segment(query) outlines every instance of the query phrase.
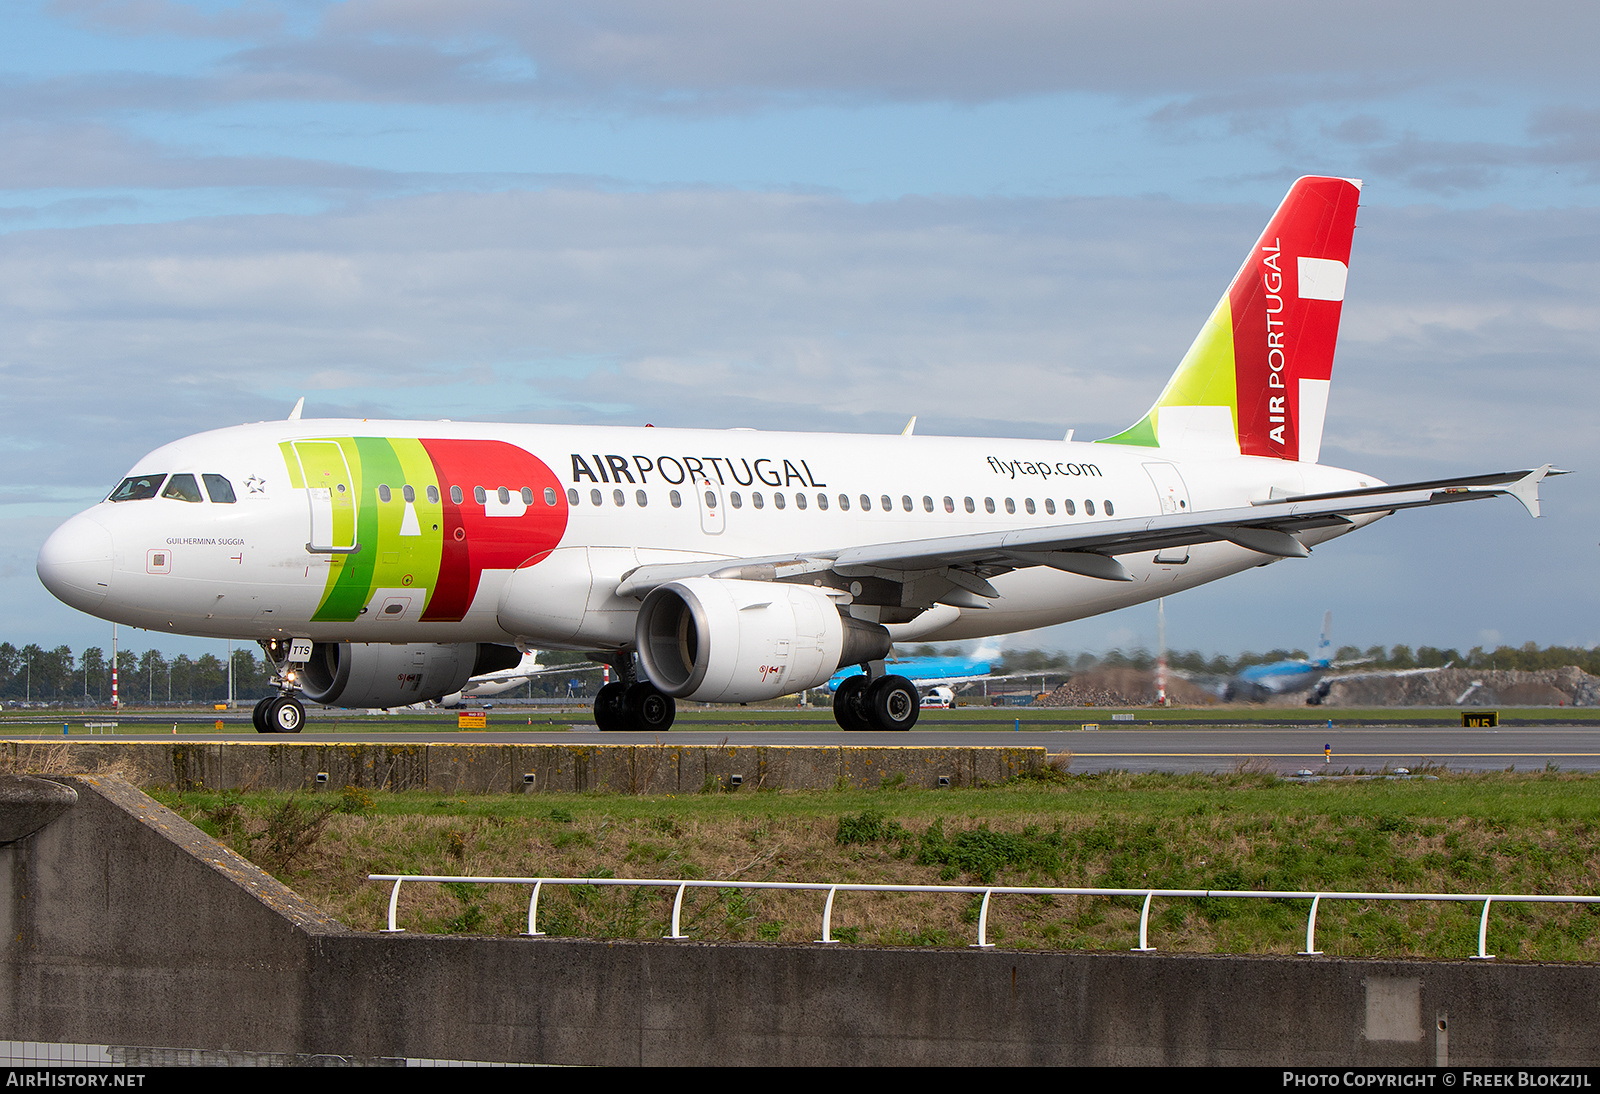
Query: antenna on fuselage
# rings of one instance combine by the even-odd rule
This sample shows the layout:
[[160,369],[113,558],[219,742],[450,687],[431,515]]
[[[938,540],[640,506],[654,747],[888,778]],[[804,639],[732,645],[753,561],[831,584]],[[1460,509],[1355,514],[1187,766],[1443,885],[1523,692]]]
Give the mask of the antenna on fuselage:
[[285,420],[293,421],[300,420],[305,402],[305,397],[301,396]]

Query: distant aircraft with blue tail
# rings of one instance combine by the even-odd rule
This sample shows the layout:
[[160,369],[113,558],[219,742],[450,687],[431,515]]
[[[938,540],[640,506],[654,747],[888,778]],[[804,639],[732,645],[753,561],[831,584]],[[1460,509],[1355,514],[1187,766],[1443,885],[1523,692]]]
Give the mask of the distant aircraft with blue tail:
[[1341,673],[1330,678],[1327,674],[1332,670],[1371,662],[1371,658],[1343,661],[1332,660],[1330,634],[1332,612],[1325,614],[1316,658],[1284,660],[1247,667],[1218,683],[1208,685],[1201,678],[1189,677],[1193,682],[1209,687],[1225,701],[1263,702],[1306,691],[1310,692],[1306,699],[1307,705],[1320,705],[1329,695],[1335,681],[1428,674],[1450,666],[1405,670],[1381,670],[1359,673]]

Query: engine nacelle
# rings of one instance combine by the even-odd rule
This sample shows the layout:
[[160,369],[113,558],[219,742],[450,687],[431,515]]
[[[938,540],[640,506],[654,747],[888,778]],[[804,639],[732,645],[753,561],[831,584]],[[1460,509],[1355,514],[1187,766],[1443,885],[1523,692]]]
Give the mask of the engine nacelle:
[[769,699],[823,684],[841,665],[885,658],[892,642],[884,627],[845,616],[827,594],[817,587],[734,579],[690,578],[656,587],[645,598],[638,613],[635,634],[640,662],[649,681],[669,696],[704,702],[745,702]]
[[472,676],[515,666],[521,658],[516,648],[491,644],[439,644],[315,643],[310,660],[301,669],[299,682],[304,695],[313,702],[344,707],[395,707],[437,699],[460,690]]

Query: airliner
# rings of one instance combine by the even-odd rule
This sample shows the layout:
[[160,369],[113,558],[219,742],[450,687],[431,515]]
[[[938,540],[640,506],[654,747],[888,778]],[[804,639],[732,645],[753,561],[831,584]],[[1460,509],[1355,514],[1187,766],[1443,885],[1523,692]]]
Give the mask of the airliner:
[[1213,690],[1225,701],[1263,702],[1306,691],[1310,692],[1306,699],[1307,705],[1320,705],[1330,694],[1332,683],[1339,681],[1420,675],[1438,672],[1451,666],[1402,670],[1376,670],[1358,673],[1342,673],[1334,677],[1326,676],[1330,670],[1369,662],[1370,658],[1338,662],[1331,657],[1331,610],[1325,614],[1316,657],[1309,659],[1290,659],[1246,667],[1230,677],[1205,680],[1176,670],[1168,670]]
[[586,662],[548,666],[538,662],[538,651],[529,649],[523,653],[519,662],[511,668],[499,669],[472,676],[460,690],[438,698],[437,705],[447,708],[458,706],[464,699],[484,699],[503,694],[539,676],[554,674],[567,674],[599,668],[596,664]]
[[[948,657],[939,656],[887,660],[886,668],[924,688],[990,679],[1009,679],[1013,677],[993,677],[991,661],[952,656]],[[833,674],[823,686],[832,694],[850,678],[864,674],[866,670],[860,665],[850,665]],[[1034,678],[1040,673],[1031,673]]]
[[908,730],[918,719],[917,687],[884,665],[892,642],[951,642],[1044,627],[1127,607],[1292,557],[1402,509],[1510,495],[1537,517],[1540,484],[1552,467],[1395,485],[1318,462],[1360,188],[1359,180],[1310,176],[1294,183],[1150,410],[1130,428],[1096,442],[716,430],[301,418],[241,425],[175,440],[140,459],[102,502],[68,520],[42,545],[36,569],[47,589],[74,609],[150,631],[259,641],[278,671],[279,692],[256,712],[260,729],[298,732],[306,701],[350,707],[393,707],[449,695],[473,676],[515,665],[526,647],[586,651],[616,670],[593,704],[601,730],[664,731],[674,722],[675,702],[756,703],[820,685],[846,664],[867,666],[834,694],[834,717],[846,730]]

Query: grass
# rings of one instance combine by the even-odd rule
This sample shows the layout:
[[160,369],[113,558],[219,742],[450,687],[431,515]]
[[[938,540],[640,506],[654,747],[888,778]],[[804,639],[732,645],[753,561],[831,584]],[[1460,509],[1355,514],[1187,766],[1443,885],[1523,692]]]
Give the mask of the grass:
[[[1569,773],[1444,775],[1440,778],[1299,784],[1243,769],[1227,775],[1048,774],[988,789],[767,792],[681,796],[513,795],[462,797],[348,790],[321,795],[162,793],[161,800],[273,871],[307,897],[358,930],[383,927],[389,886],[364,880],[369,873],[664,878],[1279,890],[1600,893],[1600,778]],[[1318,915],[1318,948],[1337,955],[1460,957],[1476,951],[1478,904],[1323,902]],[[1290,953],[1303,947],[1307,900],[1158,899],[1151,913],[1151,944],[1168,951]],[[988,918],[989,939],[1012,948],[1125,950],[1137,942],[1140,898],[995,896]],[[832,915],[835,938],[882,945],[966,945],[974,940],[979,899],[965,894],[838,894]],[[820,937],[821,893],[688,892],[683,931],[704,940],[807,942]],[[541,898],[539,927],[550,934],[649,939],[667,932],[672,890],[547,886]],[[1489,949],[1507,959],[1600,960],[1600,912],[1579,905],[1499,905],[1491,911]],[[514,935],[525,928],[527,888],[418,884],[402,889],[400,923],[410,931]]]

